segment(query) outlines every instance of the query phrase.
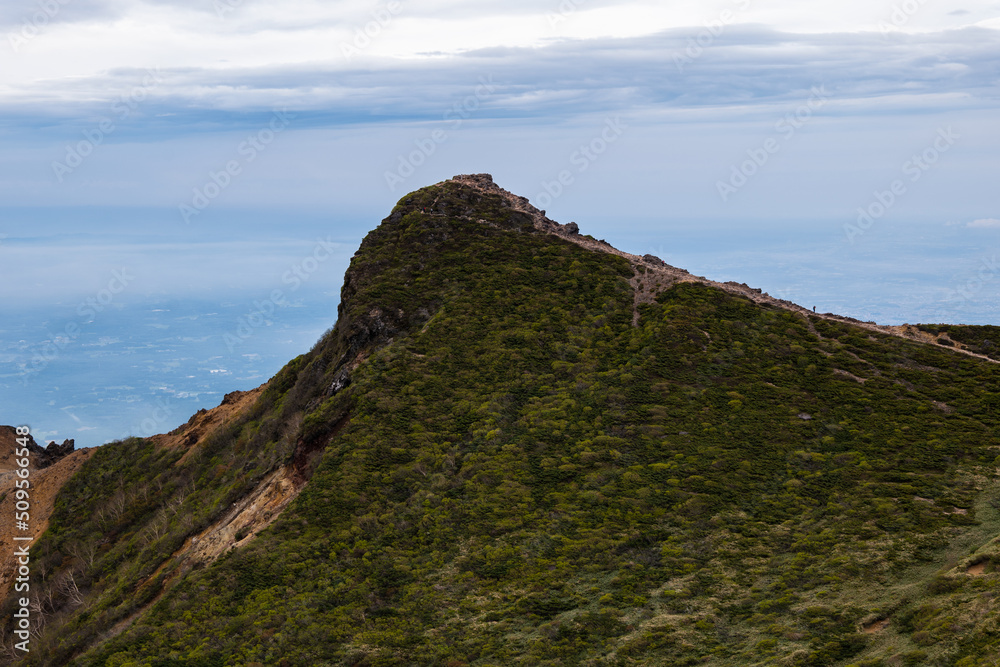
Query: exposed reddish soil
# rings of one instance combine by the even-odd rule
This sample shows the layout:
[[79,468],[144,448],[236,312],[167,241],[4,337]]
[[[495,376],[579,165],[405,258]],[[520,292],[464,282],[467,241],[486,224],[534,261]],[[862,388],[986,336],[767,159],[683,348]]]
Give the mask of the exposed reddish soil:
[[[15,429],[0,426],[0,544],[0,598],[8,593],[15,577],[14,535],[38,538],[46,530],[59,490],[97,449],[93,448],[76,450],[41,470],[36,467],[34,457],[30,457],[30,518],[28,531],[16,530],[14,522],[16,499],[14,495],[17,465],[14,453],[17,446]],[[296,494],[289,495],[289,488],[297,492],[302,486],[282,482],[283,477],[290,477],[291,469],[275,472],[267,478],[248,496],[237,503],[244,512],[238,517],[230,513],[221,523],[232,528],[223,540],[222,551],[235,540],[231,539],[239,530],[241,538],[248,539],[271,521]],[[228,394],[220,406],[210,410],[200,410],[184,425],[167,434],[153,436],[149,439],[161,447],[188,448],[182,461],[211,433],[250,407],[266,386],[262,385],[254,390]],[[222,552],[215,549],[201,549],[198,556],[213,558]],[[205,532],[220,528],[219,523]]]
[[866,634],[874,634],[882,631],[890,625],[890,619],[880,619],[864,625],[862,626],[862,632]]
[[971,565],[967,568],[966,573],[972,576],[982,576],[985,574],[988,561],[984,560]]
[[261,394],[267,385],[265,383],[252,390],[246,391],[235,391],[227,394],[220,405],[210,410],[200,410],[193,415],[188,422],[169,433],[151,436],[149,440],[160,446],[168,448],[182,448],[188,450],[178,462],[182,464],[208,435],[229,422],[251,406]]
[[38,538],[46,529],[59,490],[95,451],[91,448],[74,451],[44,469],[38,469],[35,465],[34,457],[29,457],[29,518],[27,531],[17,530],[15,524],[16,500],[15,493],[15,481],[20,478],[14,473],[18,468],[14,453],[18,446],[16,433],[9,427],[0,427],[0,545],[0,598],[7,596],[15,577],[16,560],[13,551],[22,544],[34,544],[30,542],[13,540],[14,536]]

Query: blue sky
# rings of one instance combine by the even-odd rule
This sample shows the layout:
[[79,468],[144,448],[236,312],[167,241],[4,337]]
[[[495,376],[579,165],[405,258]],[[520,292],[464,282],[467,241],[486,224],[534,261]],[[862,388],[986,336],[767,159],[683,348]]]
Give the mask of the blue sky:
[[[1000,205],[996,185],[1000,137],[996,120],[1000,90],[1000,1],[826,1],[610,2],[601,0],[369,2],[229,0],[16,0],[0,5],[0,294],[9,320],[0,330],[0,388],[7,400],[0,423],[33,420],[54,437],[116,437],[167,396],[179,401],[174,422],[186,421],[184,410],[216,404],[226,390],[257,385],[332,324],[344,266],[359,242],[405,192],[461,173],[490,172],[503,187],[528,197],[555,218],[630,251],[653,252],[696,273],[747,282],[801,303],[881,322],[943,321],[996,322]],[[222,338],[273,291],[291,289],[288,272],[315,259],[317,268],[273,318],[231,351]],[[23,378],[32,358],[102,295],[109,302],[43,370]],[[114,382],[120,393],[93,398],[119,351],[133,360]],[[157,381],[156,355],[171,355],[203,370],[184,374],[177,362]],[[135,278],[112,295],[109,282],[123,269]],[[338,248],[320,263],[313,254],[321,241]]]

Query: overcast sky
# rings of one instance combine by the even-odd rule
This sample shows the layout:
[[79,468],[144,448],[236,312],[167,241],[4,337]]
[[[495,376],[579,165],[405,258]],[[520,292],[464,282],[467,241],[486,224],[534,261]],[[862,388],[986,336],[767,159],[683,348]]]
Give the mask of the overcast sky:
[[[544,2],[332,2],[244,0],[15,0],[0,7],[0,129],[5,147],[0,162],[0,206],[138,206],[180,208],[232,161],[239,172],[205,208],[248,206],[364,214],[384,210],[407,190],[467,171],[492,171],[503,185],[549,205],[550,213],[582,218],[585,212],[678,220],[845,220],[900,178],[909,186],[885,215],[963,224],[1000,218],[994,191],[1000,21],[1000,2],[740,0],[674,3],[567,0]],[[903,173],[908,160],[932,150],[942,130],[957,138],[915,182]],[[563,170],[573,179],[556,197],[542,195]],[[621,131],[608,146],[599,141],[606,123],[618,121]],[[767,164],[744,164],[768,146]],[[280,110],[287,111],[274,137],[268,131]],[[581,157],[577,149],[593,144],[604,151]],[[257,136],[260,151],[243,143]]]

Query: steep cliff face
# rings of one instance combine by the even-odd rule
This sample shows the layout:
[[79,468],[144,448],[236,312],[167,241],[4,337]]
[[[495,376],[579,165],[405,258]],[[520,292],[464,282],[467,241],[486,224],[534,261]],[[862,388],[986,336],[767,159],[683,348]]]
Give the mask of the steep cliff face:
[[483,175],[466,175],[411,193],[364,239],[346,274],[335,328],[262,387],[194,418],[175,433],[101,447],[65,485],[33,554],[41,571],[37,649],[22,662],[58,665],[195,664],[370,665],[449,664],[708,664],[717,665],[980,664],[997,646],[991,631],[1000,615],[984,595],[998,588],[1000,370],[990,361],[776,301],[744,285],[712,283],[650,256],[632,256],[557,222]]

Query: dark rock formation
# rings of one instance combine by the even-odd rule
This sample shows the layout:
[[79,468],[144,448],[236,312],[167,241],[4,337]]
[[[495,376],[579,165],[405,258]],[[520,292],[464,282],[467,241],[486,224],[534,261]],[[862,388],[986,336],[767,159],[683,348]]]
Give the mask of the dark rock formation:
[[45,468],[55,463],[75,450],[75,443],[74,439],[65,439],[61,445],[51,440],[44,449],[37,445],[29,446],[35,466],[39,469]]
[[343,367],[335,374],[331,384],[327,391],[327,395],[332,395],[345,388],[350,384],[349,368]]
[[656,266],[661,266],[665,267],[668,266],[666,262],[654,255],[650,254],[647,254],[642,257],[646,262]]
[[[9,453],[13,455],[16,441],[24,438],[28,439],[26,446],[29,452],[30,463],[38,470],[50,466],[75,450],[75,441],[67,438],[61,445],[51,440],[45,448],[38,444],[31,435],[23,436],[17,434],[15,426],[0,426],[0,434],[5,443],[9,440],[11,449]],[[20,447],[20,443],[15,446]]]
[[225,395],[220,405],[225,405],[237,402],[246,392],[242,391],[234,391],[226,394]]

